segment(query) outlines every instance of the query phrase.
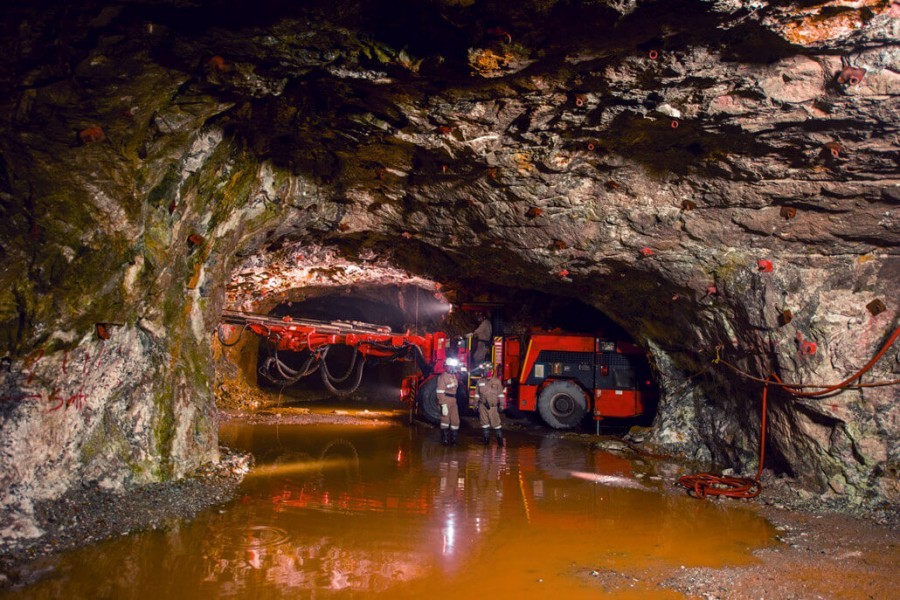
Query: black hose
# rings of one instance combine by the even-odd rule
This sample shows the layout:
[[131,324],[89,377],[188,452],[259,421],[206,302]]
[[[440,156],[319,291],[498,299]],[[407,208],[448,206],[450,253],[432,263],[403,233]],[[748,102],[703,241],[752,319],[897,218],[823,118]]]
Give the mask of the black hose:
[[[357,360],[358,354],[358,347],[352,347],[353,353],[350,360],[350,364],[345,374],[339,377],[333,377],[329,371],[329,378],[332,383],[342,383],[348,379],[353,372]],[[324,366],[324,354],[322,357],[322,363]]]
[[394,351],[392,355],[379,359],[385,362],[402,359],[411,359],[415,360],[417,367],[423,374],[426,377],[430,375],[433,369],[424,356],[421,348],[415,344],[405,343],[399,348],[390,345],[373,343],[369,346],[384,351]]
[[258,371],[264,378],[273,383],[281,385],[291,385],[301,379],[301,376],[290,376],[281,370],[288,368],[280,361],[270,356]]
[[222,346],[226,347],[230,347],[235,345],[239,342],[242,337],[244,332],[248,326],[246,322],[241,329],[237,337],[234,342],[230,343],[226,343],[223,338],[222,331],[222,325],[220,324],[217,328],[217,336],[219,341]]
[[430,376],[433,370],[433,368],[428,362],[424,356],[420,347],[416,345],[412,345],[414,356],[417,366],[422,373],[424,377]]
[[[272,383],[284,385],[292,385],[301,379],[312,374],[319,369],[321,363],[316,358],[320,359],[325,355],[320,356],[316,353],[311,353],[300,370],[295,370],[287,366],[283,361],[278,358],[277,349],[276,349],[273,356],[268,358],[258,372]],[[278,377],[272,374],[273,370],[277,372]],[[317,361],[313,366],[313,361]]]
[[[277,349],[274,355],[276,365],[280,374],[284,377],[288,378],[299,377],[301,378],[309,375],[315,372],[319,367],[318,361],[314,366],[311,367],[312,362],[317,359],[317,355],[311,352],[303,366],[298,370],[291,369],[291,368],[278,358]],[[318,359],[322,360],[323,356],[318,356]]]
[[357,390],[361,383],[363,370],[365,363],[365,358],[354,355],[355,360],[348,371],[345,378],[350,374],[355,366],[355,376],[350,386],[345,389],[338,389],[332,384],[337,380],[331,376],[324,359],[320,361],[322,381],[326,388],[332,393],[339,396],[345,396],[353,393]]

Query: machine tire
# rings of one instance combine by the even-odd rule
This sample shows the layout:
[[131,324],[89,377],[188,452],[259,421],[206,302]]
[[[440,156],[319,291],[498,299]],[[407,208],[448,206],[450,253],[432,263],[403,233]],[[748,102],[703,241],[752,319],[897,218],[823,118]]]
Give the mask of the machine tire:
[[417,411],[420,417],[433,424],[438,424],[440,421],[440,409],[437,400],[436,392],[438,376],[433,375],[421,383],[418,388],[417,397]]
[[587,411],[588,401],[584,391],[572,381],[558,380],[551,383],[541,390],[537,403],[540,416],[546,424],[555,429],[570,429],[581,423]]
[[[433,375],[420,384],[418,389],[417,398],[418,414],[427,421],[433,424],[439,424],[441,415],[436,393],[438,376]],[[468,399],[467,392],[462,381],[457,388],[456,398],[460,416],[468,415],[471,412],[468,406]]]

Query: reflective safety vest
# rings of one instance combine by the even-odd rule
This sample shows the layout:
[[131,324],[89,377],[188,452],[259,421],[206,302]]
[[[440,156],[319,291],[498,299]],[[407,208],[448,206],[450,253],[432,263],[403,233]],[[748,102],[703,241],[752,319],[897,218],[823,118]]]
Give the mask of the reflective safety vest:
[[444,372],[438,377],[436,393],[437,392],[439,403],[442,399],[446,402],[452,401],[455,397],[458,384],[458,380],[453,374]]
[[494,406],[503,406],[505,403],[505,389],[499,379],[495,378],[479,381],[476,391],[477,397],[485,404],[489,407]]

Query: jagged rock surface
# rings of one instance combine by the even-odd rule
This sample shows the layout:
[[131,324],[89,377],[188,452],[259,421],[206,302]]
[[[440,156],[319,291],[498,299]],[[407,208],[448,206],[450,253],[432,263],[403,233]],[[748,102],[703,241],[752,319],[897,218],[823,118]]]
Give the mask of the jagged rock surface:
[[[3,8],[0,110],[0,345],[5,358],[0,399],[0,496],[12,512],[2,537],[31,536],[30,502],[54,497],[83,481],[114,487],[181,476],[216,458],[211,339],[230,283],[228,305],[266,309],[263,293],[288,298],[296,287],[361,284],[374,263],[453,287],[519,298],[532,291],[578,298],[604,311],[653,352],[664,394],[652,435],[659,446],[749,472],[755,468],[760,387],[710,360],[717,354],[759,378],[774,370],[787,382],[836,382],[866,363],[897,325],[900,228],[898,222],[899,9],[888,2],[582,2],[379,2],[277,3],[124,2],[107,6],[87,0],[62,7],[50,2]],[[770,406],[770,462],[814,490],[846,496],[856,502],[899,501],[896,386],[851,391],[825,400],[800,400],[776,393]],[[324,260],[314,282],[292,278],[273,253],[332,248],[359,270]],[[866,380],[894,380],[900,370],[895,346]],[[252,278],[253,265],[276,265],[266,288]]]

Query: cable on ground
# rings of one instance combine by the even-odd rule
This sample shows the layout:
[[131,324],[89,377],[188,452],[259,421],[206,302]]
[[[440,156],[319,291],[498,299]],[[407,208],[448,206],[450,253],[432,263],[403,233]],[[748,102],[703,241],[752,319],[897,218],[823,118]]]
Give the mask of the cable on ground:
[[[716,357],[713,364],[722,364],[746,378],[763,383],[761,410],[761,425],[759,441],[759,454],[758,469],[754,478],[725,476],[706,473],[682,476],[677,483],[685,488],[696,497],[721,496],[736,498],[754,498],[760,494],[762,487],[760,481],[764,464],[765,450],[767,405],[769,385],[773,383],[793,396],[807,398],[814,398],[849,389],[900,384],[900,380],[851,385],[851,383],[859,379],[875,365],[894,343],[900,334],[898,326],[878,353],[865,365],[853,375],[837,384],[825,385],[816,385],[784,383],[774,371],[764,379],[756,377],[721,359],[720,354],[721,347],[716,347]],[[814,391],[803,392],[802,388],[821,388]]]

